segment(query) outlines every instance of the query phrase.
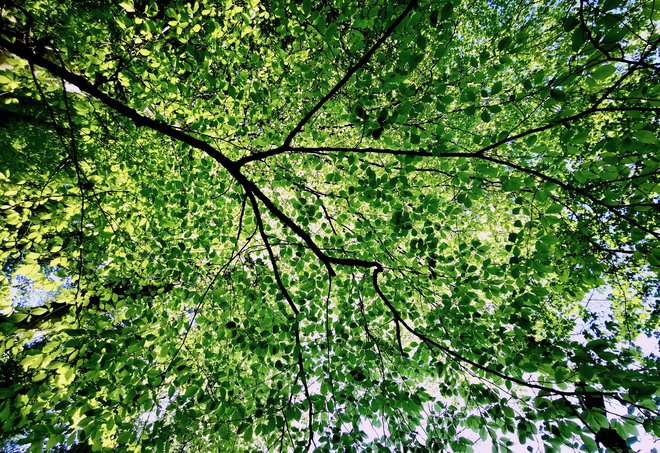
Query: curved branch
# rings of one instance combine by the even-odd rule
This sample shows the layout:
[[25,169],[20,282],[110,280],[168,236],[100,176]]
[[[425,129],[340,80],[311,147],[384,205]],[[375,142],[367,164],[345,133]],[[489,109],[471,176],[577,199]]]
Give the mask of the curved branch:
[[301,380],[308,405],[308,427],[309,437],[306,450],[308,450],[313,440],[313,404],[311,400],[302,354],[302,346],[300,336],[300,322],[298,318],[300,311],[294,302],[289,292],[283,282],[277,264],[276,259],[269,241],[264,229],[263,220],[259,211],[258,204],[252,193],[248,192],[247,195],[250,199],[256,219],[258,228],[269,256],[277,284],[295,316],[294,327],[295,325],[295,339],[297,351],[297,363]]
[[[405,150],[374,148],[370,147],[358,149],[345,147],[302,147],[282,146],[270,150],[254,153],[243,157],[235,161],[236,166],[240,168],[248,163],[261,160],[285,153],[300,154],[312,154],[322,152],[339,152],[370,153],[411,156],[428,157],[477,157],[481,154],[522,138],[542,132],[559,126],[568,124],[595,113],[617,111],[636,111],[656,113],[660,113],[660,108],[650,107],[618,106],[598,107],[604,97],[590,108],[580,113],[552,121],[542,126],[536,127],[505,138],[482,148],[474,152],[444,152],[440,153],[422,150]],[[612,93],[608,90],[607,95]]]
[[261,236],[269,256],[276,282],[282,293],[285,299],[296,316],[297,317],[300,311],[294,302],[282,280],[277,264],[276,259],[269,241],[264,229],[263,222],[256,199],[254,197],[251,193],[248,193],[256,220],[260,235]]
[[646,63],[641,59],[638,61],[630,60],[623,58],[612,56],[609,51],[602,46],[595,38],[585,19],[584,12],[584,0],[580,0],[579,5],[579,14],[580,27],[586,35],[590,43],[610,61],[623,63],[626,64],[641,67],[655,71],[660,70],[660,65],[656,64]]
[[660,239],[660,233],[644,226],[633,218],[620,212],[616,207],[602,201],[584,189],[571,185],[551,176],[549,176],[537,170],[529,168],[507,161],[494,157],[479,154],[478,158],[498,164],[506,166],[513,169],[530,175],[551,183],[569,191],[584,197],[596,204],[604,208],[609,212],[627,222],[631,225],[651,235],[657,239]]
[[[526,167],[500,158],[487,155],[482,152],[487,148],[474,152],[435,152],[423,150],[408,150],[365,148],[323,147],[305,147],[295,148],[289,147],[288,151],[304,154],[322,152],[337,152],[408,156],[415,157],[454,158],[474,158],[491,162],[500,165],[505,166],[553,184],[573,193],[584,197],[634,226],[660,240],[660,234],[642,225],[633,218],[620,212],[616,207],[602,201],[584,189],[577,187],[545,174],[535,169]],[[236,162],[238,165],[270,155],[279,154],[287,150],[272,150],[266,152],[248,156]],[[328,256],[320,252],[319,258],[326,260],[331,263],[344,264],[351,264]],[[364,262],[363,267],[376,267],[374,262]],[[525,133],[510,138],[511,140],[530,134]]]
[[475,361],[468,358],[439,343],[425,334],[416,330],[407,323],[396,308],[382,291],[378,282],[378,276],[383,270],[382,266],[378,266],[372,273],[372,282],[374,289],[379,297],[390,311],[395,319],[409,332],[420,340],[429,347],[434,347],[453,358],[461,362],[466,363],[481,371],[518,384],[528,388],[544,391],[552,394],[568,396],[574,396],[577,392],[565,391],[542,385],[528,382],[516,377],[510,376],[498,371],[480,364]]
[[31,63],[44,68],[54,75],[78,87],[81,91],[85,92],[116,112],[132,121],[137,127],[145,127],[165,135],[173,139],[187,144],[205,153],[216,161],[231,174],[238,183],[249,193],[253,194],[283,223],[288,227],[306,243],[312,251],[326,266],[330,274],[335,275],[330,263],[343,264],[343,258],[332,258],[323,253],[312,239],[310,235],[279,209],[256,185],[240,172],[240,167],[232,160],[208,143],[192,136],[164,122],[147,117],[103,92],[83,77],[74,73],[34,52],[31,47],[18,41],[12,42],[0,35],[0,46]]
[[19,41],[12,42],[0,35],[0,46],[31,63],[47,70],[52,74],[76,86],[82,91],[87,93],[118,113],[132,121],[138,127],[145,127],[161,133],[169,137],[187,144],[206,153],[217,161],[224,167],[231,172],[236,170],[234,162],[222,153],[206,142],[198,139],[161,121],[150,118],[141,114],[132,108],[122,103],[100,90],[85,78],[80,76],[34,52],[30,46]]

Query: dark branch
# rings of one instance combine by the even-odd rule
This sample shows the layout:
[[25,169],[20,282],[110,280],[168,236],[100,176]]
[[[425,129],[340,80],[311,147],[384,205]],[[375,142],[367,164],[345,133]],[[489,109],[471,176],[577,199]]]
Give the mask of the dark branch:
[[317,111],[321,109],[325,103],[333,97],[351,78],[356,72],[368,62],[373,55],[383,44],[411,11],[417,3],[417,0],[411,0],[403,11],[387,29],[385,32],[363,56],[355,65],[351,67],[341,80],[319,101],[312,108],[298,123],[285,139],[281,148],[288,148],[294,138],[303,128],[307,124]]
[[82,91],[89,94],[104,104],[132,121],[136,126],[150,128],[174,139],[188,144],[195,148],[203,151],[212,157],[228,170],[236,168],[233,161],[209,144],[191,136],[163,122],[145,116],[115,99],[101,90],[82,76],[78,75],[34,52],[31,47],[18,41],[13,42],[0,35],[0,46],[31,63],[46,69],[52,74],[76,86]]
[[[482,152],[487,148],[472,153],[462,152],[435,152],[424,150],[408,150],[365,148],[321,147],[314,148],[304,147],[302,148],[288,148],[290,152],[308,153],[317,152],[338,152],[391,155],[405,155],[415,157],[454,158],[474,158],[491,162],[500,165],[505,166],[558,186],[570,192],[583,196],[639,229],[659,239],[660,235],[656,232],[642,225],[633,218],[620,212],[616,207],[602,201],[583,188],[577,187],[545,174],[535,169],[526,167],[500,158],[487,155]],[[272,150],[267,152],[249,156],[236,162],[239,166],[243,162],[248,162],[263,157],[268,152],[272,155],[287,151]],[[332,263],[352,265],[340,259],[329,257],[321,252],[326,257],[324,258],[317,254],[322,259]],[[510,137],[507,141],[516,139],[529,134],[524,133]],[[363,267],[375,267],[377,264],[363,261]],[[538,132],[543,128],[537,128],[533,130]]]
[[536,127],[505,138],[473,152],[436,152],[425,150],[408,150],[373,148],[369,147],[360,149],[344,147],[299,147],[283,146],[269,150],[248,155],[236,160],[235,163],[239,168],[251,162],[257,161],[285,153],[298,154],[316,154],[326,152],[368,153],[425,157],[462,157],[471,158],[522,138],[542,132],[559,126],[568,124],[598,112],[633,111],[660,113],[660,108],[650,107],[622,106],[613,106],[601,107],[593,106],[593,107],[577,114],[554,120],[542,126]]
[[259,209],[257,201],[251,193],[248,193],[259,231],[269,256],[276,282],[285,299],[296,316],[296,319],[300,311],[292,299],[292,298],[283,282],[278,268],[276,259],[265,231],[262,218]]
[[300,154],[316,154],[326,152],[337,152],[375,154],[382,154],[427,157],[475,157],[476,153],[448,152],[435,152],[424,150],[405,150],[393,149],[371,148],[372,147],[362,148],[334,147],[282,147],[249,155],[242,158],[236,161],[236,165],[240,167],[248,163],[285,153]]
[[323,253],[307,233],[284,213],[252,182],[242,173],[236,163],[208,143],[198,139],[166,123],[146,117],[103,92],[83,77],[73,73],[36,53],[26,44],[19,42],[11,42],[0,35],[0,46],[4,47],[11,52],[33,64],[43,67],[56,76],[75,85],[81,90],[89,94],[110,108],[129,119],[138,127],[145,127],[165,135],[173,139],[187,144],[207,154],[223,166],[246,191],[253,194],[268,208],[270,212],[288,227],[306,243],[317,257],[325,264],[330,274],[334,276],[334,271],[331,266],[332,262],[343,264],[343,260],[339,258],[332,258]]
[[453,358],[461,362],[468,364],[482,372],[496,376],[502,379],[510,381],[528,388],[540,390],[557,395],[574,396],[577,392],[559,390],[546,386],[525,381],[515,377],[507,375],[499,371],[489,368],[461,355],[449,348],[439,343],[430,337],[410,326],[403,318],[398,310],[393,305],[382,291],[378,283],[378,275],[383,271],[383,267],[377,267],[372,274],[372,283],[375,291],[394,317],[406,330],[419,339],[430,348],[434,347]]

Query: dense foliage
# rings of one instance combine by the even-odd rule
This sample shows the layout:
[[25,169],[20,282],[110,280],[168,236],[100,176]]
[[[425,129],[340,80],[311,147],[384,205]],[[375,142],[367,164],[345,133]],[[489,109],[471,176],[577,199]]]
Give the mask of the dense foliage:
[[99,1],[12,0],[0,2],[2,19],[0,31],[0,261],[2,265],[0,431],[5,441],[28,445],[31,451],[137,451],[396,450],[421,451],[525,448],[629,451],[639,438],[659,436],[659,354],[639,347],[658,339],[658,220],[659,4],[655,0],[553,1],[502,0],[334,1],[227,0],[220,2],[129,0],[115,4]]

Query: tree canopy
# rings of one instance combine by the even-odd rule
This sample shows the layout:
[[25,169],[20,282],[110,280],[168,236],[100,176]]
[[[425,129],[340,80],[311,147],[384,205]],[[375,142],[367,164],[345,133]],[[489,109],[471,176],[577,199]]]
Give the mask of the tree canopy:
[[656,0],[552,1],[502,0],[349,0],[101,1],[8,0],[0,3],[0,184],[1,340],[0,437],[38,451],[470,451],[474,448],[546,450],[631,451],[640,437],[660,437],[659,355],[640,347],[640,340],[657,343],[659,327],[658,147],[660,6]]

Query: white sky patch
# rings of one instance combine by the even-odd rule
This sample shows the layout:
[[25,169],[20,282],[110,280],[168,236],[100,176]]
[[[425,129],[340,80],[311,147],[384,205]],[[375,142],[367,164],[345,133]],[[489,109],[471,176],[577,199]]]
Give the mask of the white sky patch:
[[75,85],[65,81],[64,86],[65,90],[68,92],[72,93],[76,93],[80,94],[83,92],[82,91],[79,87]]

